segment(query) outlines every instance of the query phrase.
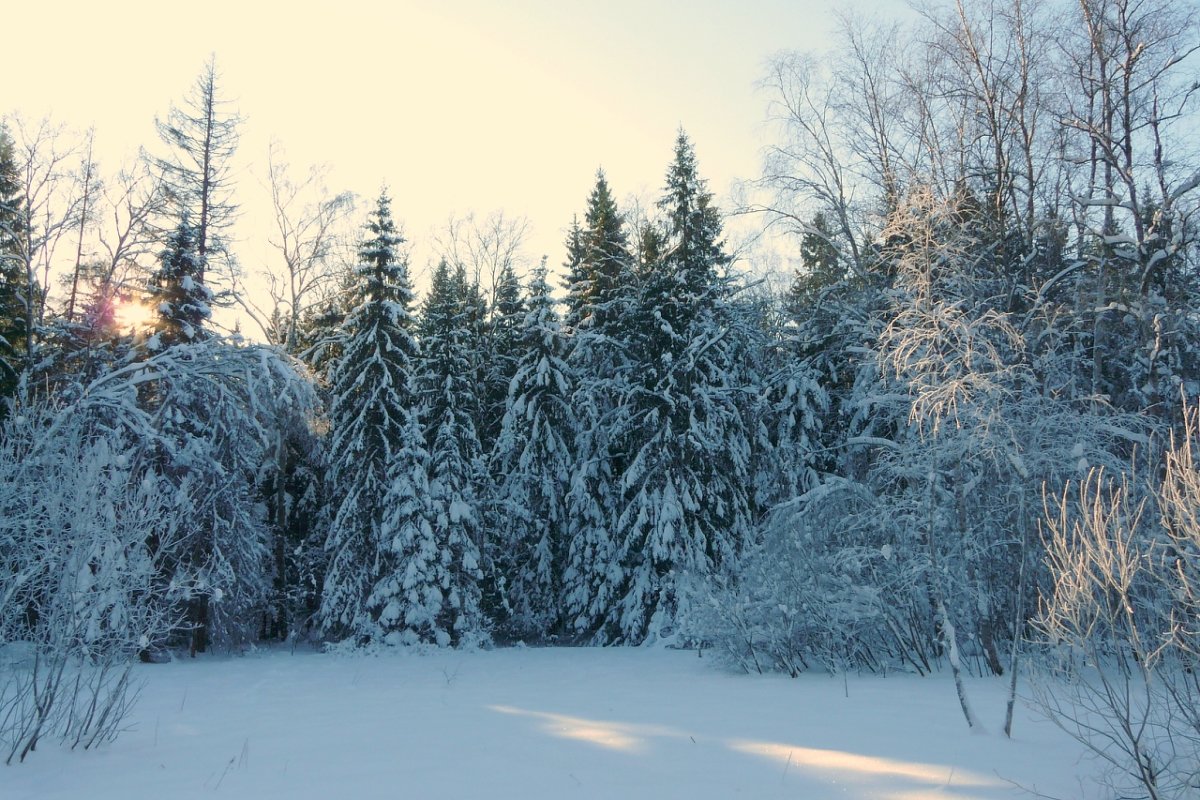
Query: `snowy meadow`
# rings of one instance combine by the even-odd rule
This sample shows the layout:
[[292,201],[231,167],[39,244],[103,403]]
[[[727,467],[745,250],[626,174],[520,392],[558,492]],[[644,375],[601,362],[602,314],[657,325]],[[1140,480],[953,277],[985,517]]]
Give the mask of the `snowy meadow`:
[[513,648],[489,651],[401,651],[372,656],[277,650],[140,666],[134,676],[145,685],[126,732],[112,746],[86,753],[47,748],[18,769],[0,772],[0,795],[7,800],[141,800],[145,798],[446,798],[845,798],[857,800],[987,799],[1033,797],[1026,790],[1064,799],[1097,797],[1091,778],[1096,768],[1073,739],[1020,706],[1011,740],[1001,734],[1006,686],[998,679],[972,679],[968,686],[986,729],[967,731],[948,675],[749,676],[718,669],[708,655],[657,648]]

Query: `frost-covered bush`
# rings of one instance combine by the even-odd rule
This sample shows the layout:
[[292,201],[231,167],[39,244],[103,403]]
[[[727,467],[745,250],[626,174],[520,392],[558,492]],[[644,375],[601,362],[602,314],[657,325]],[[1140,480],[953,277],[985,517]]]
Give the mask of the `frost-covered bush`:
[[113,371],[88,388],[88,407],[112,402],[121,409],[147,450],[146,458],[168,481],[180,504],[177,544],[164,562],[167,577],[183,589],[191,651],[204,651],[211,644],[235,645],[257,638],[277,599],[273,578],[287,563],[278,552],[286,532],[287,510],[296,508],[287,491],[289,449],[306,437],[317,403],[312,385],[286,357],[269,347],[243,347],[234,342],[212,338],[199,343],[177,345]]
[[138,655],[164,640],[175,625],[171,598],[179,586],[161,585],[163,560],[177,542],[180,497],[146,462],[138,442],[124,429],[108,427],[76,406],[64,409],[29,408],[10,421],[0,442],[0,651],[21,656],[0,662],[0,758],[22,760],[44,739],[56,739],[71,746],[90,747],[114,738],[136,693],[129,672]]
[[704,587],[693,587],[690,612],[685,624],[685,635],[714,649],[722,658],[744,670],[759,672],[781,671],[794,676],[806,670],[886,669],[917,657],[906,652],[911,645],[894,594],[913,583],[902,575],[908,568],[894,545],[880,542],[881,531],[868,522],[870,499],[849,482],[831,482],[773,510],[764,524],[761,543],[744,558],[737,579],[721,578]]
[[274,573],[272,546],[283,542],[281,529],[271,525],[261,487],[275,487],[275,506],[289,506],[283,475],[287,443],[306,430],[315,402],[311,386],[273,351],[212,340],[134,356],[72,393],[69,404],[31,403],[18,408],[0,435],[0,647],[24,649],[29,656],[0,669],[0,742],[8,758],[22,758],[48,736],[85,748],[115,736],[130,701],[129,669],[133,661],[182,638],[227,641],[256,636],[268,611]]
[[1044,593],[1036,626],[1047,641],[1050,656],[1035,684],[1035,701],[1049,718],[1089,748],[1101,763],[1103,779],[1121,796],[1159,798],[1194,797],[1200,786],[1200,612],[1200,477],[1194,455],[1200,436],[1200,421],[1195,408],[1184,411],[1185,428],[1146,482],[1131,472],[1118,478],[1098,468],[1047,501],[1044,527],[1051,584]]

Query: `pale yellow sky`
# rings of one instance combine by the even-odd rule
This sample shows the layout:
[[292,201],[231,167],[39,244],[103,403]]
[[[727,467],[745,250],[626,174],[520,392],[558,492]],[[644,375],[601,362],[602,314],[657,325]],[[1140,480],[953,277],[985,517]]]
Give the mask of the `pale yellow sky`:
[[598,166],[603,166],[618,196],[657,196],[671,153],[675,130],[682,124],[695,141],[703,173],[720,197],[735,178],[753,177],[758,168],[767,98],[753,88],[770,54],[785,48],[819,49],[834,21],[825,0],[765,0],[669,2],[515,0],[511,2],[264,2],[216,0],[200,3],[66,1],[52,4],[17,3],[2,14],[8,33],[0,50],[0,113],[48,114],[77,127],[95,126],[101,165],[110,170],[142,145],[156,146],[153,119],[183,97],[211,52],[215,54],[226,92],[246,117],[237,162],[243,267],[252,272],[266,255],[259,221],[269,210],[263,184],[268,143],[277,138],[293,164],[330,163],[329,187],[372,197],[385,181],[391,188],[396,213],[414,245],[415,271],[424,270],[430,231],[452,214],[498,210],[532,221],[528,252],[561,263],[563,231],[575,212],[581,212]]

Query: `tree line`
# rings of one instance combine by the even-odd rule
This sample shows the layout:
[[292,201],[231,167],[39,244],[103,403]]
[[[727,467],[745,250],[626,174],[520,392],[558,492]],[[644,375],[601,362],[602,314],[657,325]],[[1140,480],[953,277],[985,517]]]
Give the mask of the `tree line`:
[[[283,263],[264,322],[271,344],[255,346],[212,327],[213,306],[238,300],[240,278],[225,236],[236,211],[228,175],[239,119],[224,109],[211,61],[184,103],[157,124],[165,152],[143,155],[138,177],[119,177],[115,203],[87,151],[77,174],[66,175],[48,123],[0,136],[4,186],[3,346],[6,495],[3,552],[12,569],[4,607],[7,642],[64,635],[49,624],[55,603],[96,604],[93,623],[65,634],[80,647],[121,645],[151,659],[159,648],[184,644],[195,654],[211,646],[308,634],[336,640],[461,644],[506,639],[636,642],[674,630],[683,572],[723,569],[750,540],[750,407],[737,375],[748,326],[735,309],[719,217],[686,135],[679,134],[658,214],[629,231],[602,171],[570,236],[565,298],[557,298],[545,262],[522,283],[510,255],[512,231],[502,217],[466,247],[475,257],[495,256],[490,277],[465,258],[442,259],[419,309],[410,283],[406,251],[385,190],[375,202],[349,259],[333,231],[352,205],[344,195],[307,200],[272,155],[272,184]],[[50,266],[61,240],[76,247],[66,305],[51,304]],[[172,509],[134,527],[125,504],[149,487]],[[48,520],[78,509],[80,493],[108,500],[100,519],[54,526]],[[120,590],[97,578],[136,553],[141,571]],[[131,296],[143,298],[153,319],[134,330],[116,318]],[[53,479],[63,461],[92,463],[93,483]],[[115,243],[104,259],[85,256],[85,242]],[[134,633],[131,620],[146,617],[160,627]],[[113,221],[96,219],[103,194]]]
[[[1191,452],[1198,381],[1196,100],[1194,15],[1170,1],[1082,0],[1078,4],[987,2],[926,6],[905,26],[843,18],[839,38],[824,56],[783,54],[766,78],[777,136],[742,208],[794,242],[799,266],[782,292],[736,268],[690,139],[679,132],[658,201],[648,213],[623,213],[602,171],[568,232],[558,285],[545,264],[518,276],[504,220],[440,261],[419,305],[388,193],[378,196],[349,256],[332,233],[352,208],[345,195],[311,195],[272,160],[279,270],[262,321],[272,344],[252,346],[210,328],[211,305],[240,291],[221,233],[232,212],[225,162],[236,139],[236,117],[220,113],[212,64],[188,105],[159,126],[169,152],[118,208],[109,259],[76,265],[66,310],[47,314],[39,270],[49,246],[85,223],[89,192],[54,231],[39,221],[35,161],[20,162],[12,135],[0,136],[0,238],[5,410],[1,555],[12,567],[0,630],[9,641],[65,636],[78,649],[117,639],[131,652],[310,635],[333,641],[461,646],[497,642],[671,643],[709,648],[749,671],[851,670],[1015,674],[1023,658],[1073,674],[1081,696],[1050,709],[1069,722],[1098,702],[1116,722],[1098,749],[1120,775],[1158,797],[1187,780],[1177,742],[1195,742],[1194,619],[1200,539]],[[147,288],[157,319],[140,337],[112,328],[113,270],[157,250]],[[1113,676],[1141,688],[1149,735],[1120,722],[1134,712],[1105,706]],[[958,680],[966,720],[977,721]]]

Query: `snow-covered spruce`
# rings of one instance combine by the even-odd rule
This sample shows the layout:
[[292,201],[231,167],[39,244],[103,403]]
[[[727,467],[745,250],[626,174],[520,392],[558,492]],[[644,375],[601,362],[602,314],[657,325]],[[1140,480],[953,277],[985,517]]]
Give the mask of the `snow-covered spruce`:
[[486,486],[486,471],[474,421],[478,405],[477,386],[471,381],[470,323],[476,306],[471,300],[473,291],[461,266],[452,273],[444,261],[436,268],[421,319],[420,397],[429,454],[429,539],[421,544],[431,568],[423,577],[428,588],[419,592],[425,603],[419,614],[430,623],[420,635],[441,645],[478,643],[487,640],[487,624],[482,606],[487,552],[481,521],[481,492]]
[[575,382],[566,358],[567,343],[558,319],[543,263],[535,272],[529,288],[529,308],[519,332],[517,349],[521,357],[509,387],[507,408],[491,462],[491,472],[495,479],[491,517],[494,521],[498,568],[506,576],[506,629],[514,638],[540,638],[559,631],[561,615],[562,575],[567,546],[567,496],[575,460],[576,419],[570,401]]
[[[410,309],[413,297],[400,247],[403,242],[392,217],[387,192],[380,195],[366,225],[367,236],[360,246],[355,291],[359,303],[345,321],[340,355],[330,370],[331,490],[336,508],[325,545],[329,561],[321,598],[320,617],[323,631],[337,638],[375,639],[403,628],[403,614],[395,613],[391,604],[398,602],[394,576],[398,551],[388,519],[391,508],[404,502],[393,490],[419,489],[424,461],[423,441],[411,438],[418,427],[413,373],[418,353]],[[394,478],[397,468],[410,478],[407,484],[397,484]]]

